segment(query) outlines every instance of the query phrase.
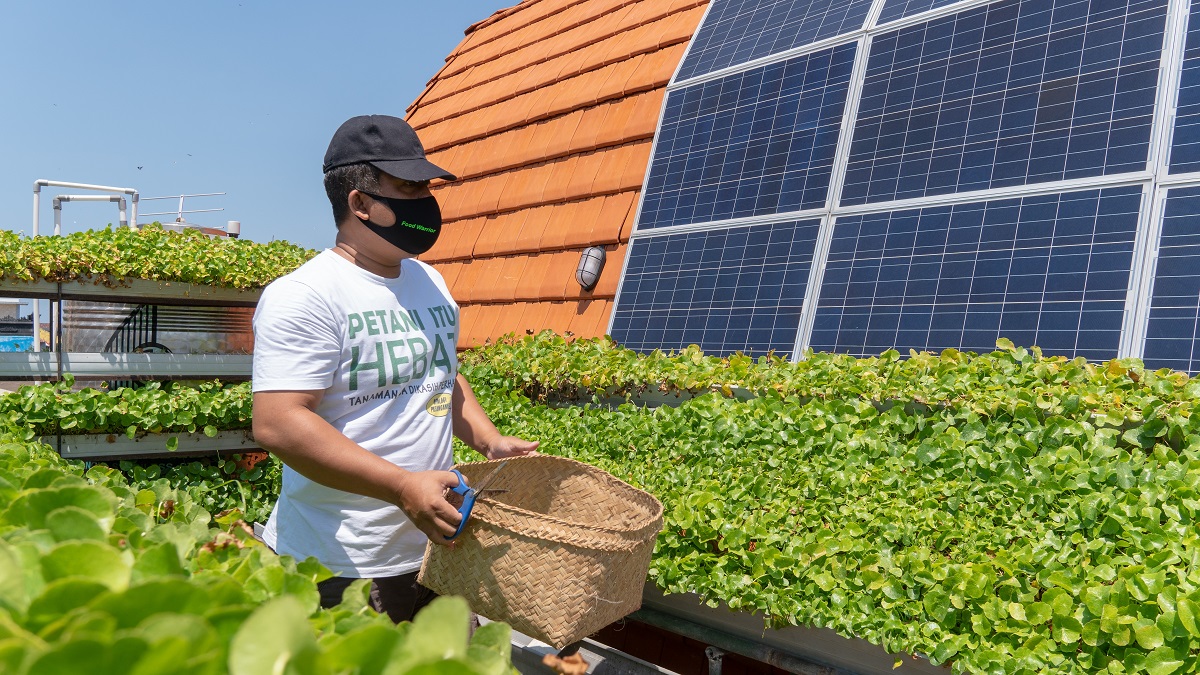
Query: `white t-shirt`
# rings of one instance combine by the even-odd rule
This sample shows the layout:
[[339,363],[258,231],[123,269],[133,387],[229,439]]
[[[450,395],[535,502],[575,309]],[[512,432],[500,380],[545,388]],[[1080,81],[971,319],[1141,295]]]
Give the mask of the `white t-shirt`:
[[[360,446],[409,471],[447,470],[453,463],[451,401],[457,369],[458,308],[439,273],[416,259],[403,260],[399,277],[391,280],[368,272],[328,249],[292,273],[272,282],[264,291],[254,316],[253,391],[324,390],[317,414]],[[302,559],[313,555],[329,569],[349,578],[370,578],[405,574],[419,569],[427,539],[396,506],[383,501],[325,487],[284,466],[281,495],[264,529],[264,540],[279,553]]]

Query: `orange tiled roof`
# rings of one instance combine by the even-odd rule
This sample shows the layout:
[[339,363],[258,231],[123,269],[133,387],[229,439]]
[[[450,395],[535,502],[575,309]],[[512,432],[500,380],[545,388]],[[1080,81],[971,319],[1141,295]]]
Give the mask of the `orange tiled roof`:
[[[473,347],[503,335],[548,328],[589,338],[605,333],[666,87],[702,17],[706,0],[526,0],[468,28],[466,36],[409,110],[408,120],[417,130],[432,161],[458,174],[459,180],[435,186],[446,225],[438,244],[422,258],[440,269],[462,310],[459,348]],[[573,275],[583,248],[603,245],[609,257],[596,289],[583,292]]]

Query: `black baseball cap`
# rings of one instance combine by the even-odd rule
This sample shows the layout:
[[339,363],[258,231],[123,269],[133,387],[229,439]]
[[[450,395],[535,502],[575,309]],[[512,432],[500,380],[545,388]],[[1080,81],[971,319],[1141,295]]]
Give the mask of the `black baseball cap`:
[[333,135],[324,158],[323,171],[350,164],[367,163],[394,177],[415,182],[426,181],[436,178],[455,180],[455,176],[427,160],[423,147],[416,133],[408,123],[401,118],[385,115],[365,115],[351,118],[342,124]]

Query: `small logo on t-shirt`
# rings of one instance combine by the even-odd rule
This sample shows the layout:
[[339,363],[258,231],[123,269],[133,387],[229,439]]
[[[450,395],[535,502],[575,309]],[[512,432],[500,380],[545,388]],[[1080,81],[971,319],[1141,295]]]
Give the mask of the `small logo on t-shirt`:
[[451,411],[452,403],[452,398],[450,393],[441,393],[432,397],[426,405],[426,409],[428,413],[436,417],[444,417]]

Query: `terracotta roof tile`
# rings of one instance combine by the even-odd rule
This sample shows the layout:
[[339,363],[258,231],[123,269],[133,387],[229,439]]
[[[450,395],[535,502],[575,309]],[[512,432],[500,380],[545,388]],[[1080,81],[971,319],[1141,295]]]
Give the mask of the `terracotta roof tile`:
[[597,140],[601,132],[605,128],[606,120],[613,106],[607,105],[600,105],[587,108],[582,111],[581,119],[570,141],[568,152],[575,153],[589,151],[597,148]]
[[521,319],[524,312],[524,303],[510,303],[492,305],[497,308],[497,318],[488,337],[494,342],[506,335],[518,333],[520,329]]
[[647,55],[642,54],[633,56],[626,60],[618,62],[604,69],[593,72],[598,80],[594,86],[599,98],[615,98],[622,97],[631,91],[630,84],[632,77],[638,70],[642,62],[647,59]]
[[501,259],[504,261],[500,267],[500,273],[498,281],[491,294],[495,300],[512,302],[516,300],[516,289],[527,267],[529,256],[508,256]]
[[[664,76],[668,78],[678,61],[679,53],[691,35],[684,22],[670,15],[655,21],[632,29],[633,36],[621,33],[579,49],[574,49],[548,60],[465,89],[450,83],[443,87],[451,93],[438,97],[436,82],[428,94],[424,95],[422,105],[410,115],[414,126],[421,127],[433,122],[449,119],[530,93],[540,93],[555,83],[561,84],[575,80],[586,80],[593,74],[607,70],[610,66],[626,64],[630,61],[647,61],[642,56],[647,55],[651,64],[660,70],[662,61],[671,59],[671,68]],[[623,83],[630,78],[620,77]],[[662,52],[668,52],[668,56],[661,56]]]
[[641,61],[635,73],[631,76],[625,92],[642,91],[656,87],[661,82],[669,79],[678,65],[686,48],[686,44],[676,44],[646,55]]
[[633,97],[610,102],[603,105],[607,110],[604,122],[597,130],[595,139],[592,147],[604,147],[618,144],[636,138],[653,136],[654,126],[649,124],[649,134],[636,132],[639,130],[629,128],[631,117],[636,107],[636,98],[648,94],[640,94]]
[[574,226],[575,215],[578,210],[577,202],[563,202],[552,206],[551,215],[539,246],[540,250],[555,250],[565,248],[569,235],[569,229]]
[[486,282],[483,281],[489,266],[485,260],[472,260],[469,264],[465,265],[457,280],[453,295],[456,301],[463,305],[481,301],[479,290],[486,287]]
[[620,229],[618,240],[621,242],[628,242],[636,216],[638,199],[640,195],[640,190],[636,190],[626,194],[631,194],[631,200],[630,205]]
[[578,208],[574,215],[574,227],[568,229],[564,247],[582,249],[596,242],[597,231],[603,229],[603,225],[600,221],[603,209],[605,198],[601,196],[577,202]]
[[592,151],[588,153],[574,156],[577,160],[570,181],[567,185],[567,190],[565,198],[576,198],[594,193],[593,187],[600,169],[604,156],[609,153]]
[[566,333],[569,329],[571,322],[574,318],[578,303],[571,301],[566,302],[556,302],[550,303],[550,307],[545,322],[546,327],[561,335]]
[[588,338],[597,337],[603,333],[608,316],[608,312],[610,304],[608,300],[602,299],[595,299],[591,300],[585,300],[578,303],[573,317],[568,329],[577,338]]
[[464,263],[460,261],[444,262],[434,267],[441,274],[448,289],[453,289],[454,285],[464,266]]
[[526,304],[522,318],[523,330],[535,334],[539,333],[547,327],[547,320],[551,307],[551,303],[547,302],[532,302]]
[[537,129],[545,138],[545,149],[546,155],[541,159],[551,159],[566,155],[570,152],[571,144],[585,116],[585,111],[580,110],[537,123]]
[[487,252],[481,252],[477,255],[497,255],[519,253],[523,251],[516,251],[516,243],[520,238],[520,234],[530,219],[530,209],[521,209],[507,213],[494,216],[490,226],[496,230],[498,234],[493,239],[493,248]]
[[450,287],[452,297],[461,305],[469,303],[471,290],[477,286],[476,279],[479,270],[481,266],[472,260],[462,264],[458,275],[456,276],[454,285]]
[[646,170],[649,163],[652,144],[649,140],[628,145],[629,161],[625,164],[624,179],[622,183],[622,189],[641,188],[646,174]]
[[501,305],[487,304],[485,305],[478,305],[479,311],[472,333],[472,339],[476,346],[483,345],[496,336],[495,329],[505,308]]
[[484,193],[481,197],[477,207],[481,213],[493,213],[500,210],[499,206],[504,197],[507,185],[516,172],[504,172],[493,177],[489,180],[481,184],[486,186]]
[[471,219],[467,221],[460,221],[450,224],[450,226],[462,228],[462,234],[457,247],[457,252],[461,255],[468,257],[473,255],[474,247],[486,223],[486,218],[479,217]]
[[458,349],[466,349],[474,347],[479,345],[472,344],[475,326],[479,313],[479,306],[464,306],[460,306],[459,319],[459,328]]
[[579,256],[577,252],[566,251],[550,254],[550,259],[539,296],[543,299],[554,299],[571,297],[568,284],[578,289],[578,285],[574,278]]
[[478,280],[480,287],[475,290],[473,294],[476,302],[493,302],[499,297],[497,289],[501,286],[507,263],[507,258],[498,256],[487,258],[475,258],[476,262],[484,264]]
[[625,184],[626,168],[630,161],[635,157],[636,153],[630,150],[634,147],[630,145],[623,145],[608,150],[600,155],[600,161],[595,179],[591,188],[593,192],[602,194],[615,192],[627,187]]
[[514,290],[514,299],[521,301],[533,301],[540,300],[540,292],[542,283],[545,278],[549,263],[549,254],[536,254],[525,256],[526,263],[520,279],[516,283]]
[[[626,131],[626,136],[631,138],[646,135],[652,135],[657,125],[666,91],[665,86],[630,97],[629,100],[635,101],[635,108],[630,118],[629,125],[640,132],[635,134],[632,128]],[[640,133],[646,123],[652,127],[649,134]]]
[[455,259],[460,257],[453,254],[456,250],[463,231],[455,225],[446,224],[443,228],[439,238],[431,249],[419,258],[425,262],[441,262]]
[[513,252],[524,252],[541,250],[545,232],[549,224],[554,206],[543,206],[525,210],[527,219],[514,245]]
[[567,189],[573,175],[577,161],[575,157],[569,157],[532,167],[527,170],[533,173],[541,174],[546,178],[540,202],[555,202],[565,200],[568,194]]
[[533,181],[537,178],[536,172],[528,171],[514,170],[505,173],[505,188],[499,195],[497,206],[497,211],[510,211],[516,209],[525,204],[538,202],[538,195]]
[[506,230],[497,224],[498,216],[490,214],[484,221],[472,253],[472,257],[478,259],[496,255],[507,251],[504,241]]
[[608,244],[620,241],[620,231],[634,207],[637,191],[624,191],[605,197],[604,206],[597,220],[599,225],[593,232],[592,244]]
[[626,244],[621,244],[614,246],[606,246],[606,262],[596,286],[591,293],[595,297],[611,298],[615,297],[618,284],[626,253]]

